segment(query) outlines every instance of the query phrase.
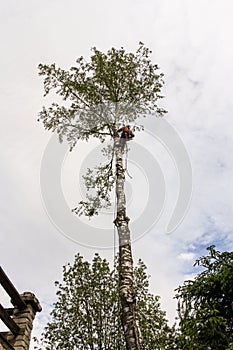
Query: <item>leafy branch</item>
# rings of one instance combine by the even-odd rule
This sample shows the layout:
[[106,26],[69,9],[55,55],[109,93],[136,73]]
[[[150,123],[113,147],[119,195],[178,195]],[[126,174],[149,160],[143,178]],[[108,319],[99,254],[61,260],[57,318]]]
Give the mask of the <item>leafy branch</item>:
[[[72,212],[80,216],[84,214],[86,216],[91,217],[98,214],[99,210],[102,208],[107,208],[111,206],[110,194],[115,182],[115,176],[113,170],[113,154],[110,162],[106,164],[97,166],[93,169],[88,168],[86,173],[83,177],[85,184],[87,190],[86,201],[80,201],[78,206],[72,209]],[[94,192],[94,194],[90,194],[90,192]]]

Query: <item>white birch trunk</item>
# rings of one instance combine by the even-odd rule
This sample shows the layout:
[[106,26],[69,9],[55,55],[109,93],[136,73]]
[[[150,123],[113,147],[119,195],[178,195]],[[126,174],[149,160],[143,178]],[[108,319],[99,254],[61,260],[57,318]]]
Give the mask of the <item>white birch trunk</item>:
[[123,167],[122,153],[119,137],[115,141],[116,171],[116,187],[117,209],[117,216],[114,221],[118,231],[119,241],[119,293],[121,305],[121,319],[125,337],[127,350],[142,350],[142,340],[136,306],[136,299],[133,281],[133,262],[132,257],[129,224],[129,219],[126,214],[126,200],[124,191],[125,175],[125,171]]

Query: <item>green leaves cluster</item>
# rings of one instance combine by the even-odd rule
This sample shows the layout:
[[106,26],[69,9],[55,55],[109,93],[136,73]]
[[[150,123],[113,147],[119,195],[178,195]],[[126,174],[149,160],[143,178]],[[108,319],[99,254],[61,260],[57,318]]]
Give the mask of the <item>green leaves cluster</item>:
[[138,267],[134,268],[135,290],[137,298],[137,302],[138,314],[140,322],[140,327],[142,332],[143,338],[144,349],[149,350],[162,349],[172,350],[174,343],[173,339],[174,333],[174,329],[170,328],[167,323],[166,318],[166,313],[160,309],[160,305],[159,301],[160,297],[149,292],[149,277],[146,272],[146,266],[143,261],[139,258]]
[[165,111],[157,106],[157,100],[161,98],[160,92],[163,84],[162,73],[157,73],[160,67],[152,64],[149,58],[150,50],[140,43],[136,53],[128,53],[122,48],[118,50],[114,48],[111,49],[105,54],[95,48],[92,49],[93,53],[88,63],[82,56],[76,60],[76,65],[67,70],[62,69],[53,64],[49,65],[43,64],[39,64],[39,75],[44,77],[44,86],[45,96],[54,91],[66,102],[64,106],[54,102],[48,109],[44,107],[39,114],[39,118],[43,123],[46,129],[57,132],[61,141],[66,137],[72,150],[78,139],[83,139],[88,140],[90,136],[97,137],[103,142],[107,136],[114,136],[116,131],[115,119],[117,115],[121,123],[131,122],[137,118],[139,113],[156,113],[161,116]]
[[79,215],[83,214],[89,217],[89,218],[95,215],[98,215],[100,208],[108,208],[111,204],[111,199],[110,197],[111,191],[115,183],[115,178],[113,170],[113,157],[110,162],[106,164],[97,166],[93,169],[88,168],[86,175],[83,177],[87,191],[86,198],[88,199],[85,201],[80,201],[79,206],[72,209],[73,212]]
[[76,60],[76,65],[67,70],[59,68],[54,64],[49,65],[39,64],[39,75],[44,77],[44,86],[45,96],[54,91],[69,105],[60,107],[57,103],[53,103],[49,108],[43,108],[39,115],[46,129],[55,131],[59,134],[61,138],[66,137],[73,147],[75,142],[79,139],[87,139],[91,136],[99,137],[103,140],[106,135],[114,135],[116,125],[115,124],[116,113],[121,123],[130,122],[136,119],[139,113],[155,113],[159,115],[164,115],[165,111],[157,106],[157,102],[161,97],[161,89],[163,85],[163,73],[158,73],[159,67],[155,64],[151,64],[150,57],[151,51],[145,47],[143,43],[139,43],[139,47],[135,53],[128,53],[122,48],[118,49],[112,48],[104,54],[95,47],[92,49],[93,53],[88,63],[82,56]]
[[[88,61],[81,56],[76,61],[76,65],[67,70],[57,67],[55,63],[50,65],[39,64],[39,75],[44,78],[44,86],[45,96],[54,91],[61,99],[61,103],[53,102],[49,107],[43,107],[38,120],[43,122],[45,129],[57,133],[61,142],[66,138],[72,151],[79,139],[88,141],[90,137],[98,138],[102,142],[120,137],[117,133],[120,125],[134,123],[138,117],[150,113],[161,117],[166,111],[158,107],[158,100],[162,98],[161,91],[163,84],[163,74],[159,72],[159,67],[150,60],[151,52],[141,41],[135,53],[125,51],[123,47],[119,49],[112,48],[105,53],[101,52],[96,47],[92,48],[92,55]],[[89,171],[84,182],[88,183],[88,177],[92,176],[92,188],[97,187],[97,192],[88,193],[86,200],[81,201],[77,207],[73,209],[73,213],[82,214],[90,217],[97,214],[99,210],[109,205],[109,193],[104,189],[111,190],[115,175],[112,169],[106,169],[104,165]],[[104,175],[99,175],[102,170]]]
[[183,286],[177,288],[178,309],[180,320],[180,335],[178,338],[179,349],[200,349],[221,350],[229,348],[233,340],[233,252],[226,252],[220,253],[213,245],[208,248],[209,255],[202,257],[196,261],[195,265],[200,266],[205,269],[192,281],[186,281]]
[[[111,350],[118,349],[125,350],[125,342],[121,328],[120,313],[120,306],[118,296],[118,267],[115,271],[111,269],[108,262],[96,253],[91,264],[83,259],[83,257],[77,254],[73,265],[69,264],[63,267],[63,279],[62,283],[56,282],[57,290],[57,300],[51,313],[51,320],[49,321],[41,338],[39,348],[49,350],[79,350],[98,349]],[[140,260],[137,267],[134,270],[135,283],[141,328],[143,336],[146,340],[144,350],[170,349],[168,337],[171,331],[167,325],[164,312],[160,310],[159,298],[150,294],[148,289],[149,283],[145,264]]]

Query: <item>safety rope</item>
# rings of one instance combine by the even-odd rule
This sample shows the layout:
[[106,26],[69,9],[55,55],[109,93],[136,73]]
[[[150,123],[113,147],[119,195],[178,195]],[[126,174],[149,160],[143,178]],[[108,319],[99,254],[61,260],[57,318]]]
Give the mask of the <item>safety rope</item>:
[[128,176],[132,179],[133,178],[129,173],[127,168],[128,162],[128,146],[126,141],[126,150],[125,165],[125,170]]
[[[115,283],[117,283],[116,278],[117,272],[116,263],[117,265],[116,248],[116,236],[117,238],[116,230],[116,226],[114,222],[113,244],[113,252],[114,256],[113,257],[113,261],[114,267],[113,265],[114,271],[114,283]],[[116,317],[118,313],[117,306],[116,306],[116,310],[112,310],[116,312],[114,312],[114,337],[113,335],[114,341],[114,350],[118,349],[117,348],[116,340],[117,326],[117,319]],[[116,192],[115,190],[114,207],[114,220],[116,219],[117,209],[116,211],[117,205]],[[115,288],[115,292],[117,296],[117,284],[116,284]],[[114,304],[116,305],[118,304]]]
[[[116,263],[116,226],[114,222],[114,238],[113,236],[114,243],[114,247],[113,251],[114,257],[113,256],[114,260],[114,269],[115,271]],[[116,194],[115,192],[114,207],[114,221],[116,218]]]

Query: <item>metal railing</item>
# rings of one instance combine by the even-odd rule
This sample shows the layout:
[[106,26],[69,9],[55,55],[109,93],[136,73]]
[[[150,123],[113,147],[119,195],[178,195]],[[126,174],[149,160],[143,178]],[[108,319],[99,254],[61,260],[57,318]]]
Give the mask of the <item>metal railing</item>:
[[[13,308],[5,308],[0,304],[0,318],[7,327],[15,336],[19,334],[20,330],[20,328],[15,322],[12,318],[14,307],[16,307],[22,311],[25,307],[26,309],[26,304],[14,286],[5,273],[1,267],[0,268],[0,283],[6,292],[10,297],[11,299],[11,303],[13,306]],[[12,349],[14,348],[10,345],[5,336],[6,332],[0,332],[0,339],[6,343]]]

